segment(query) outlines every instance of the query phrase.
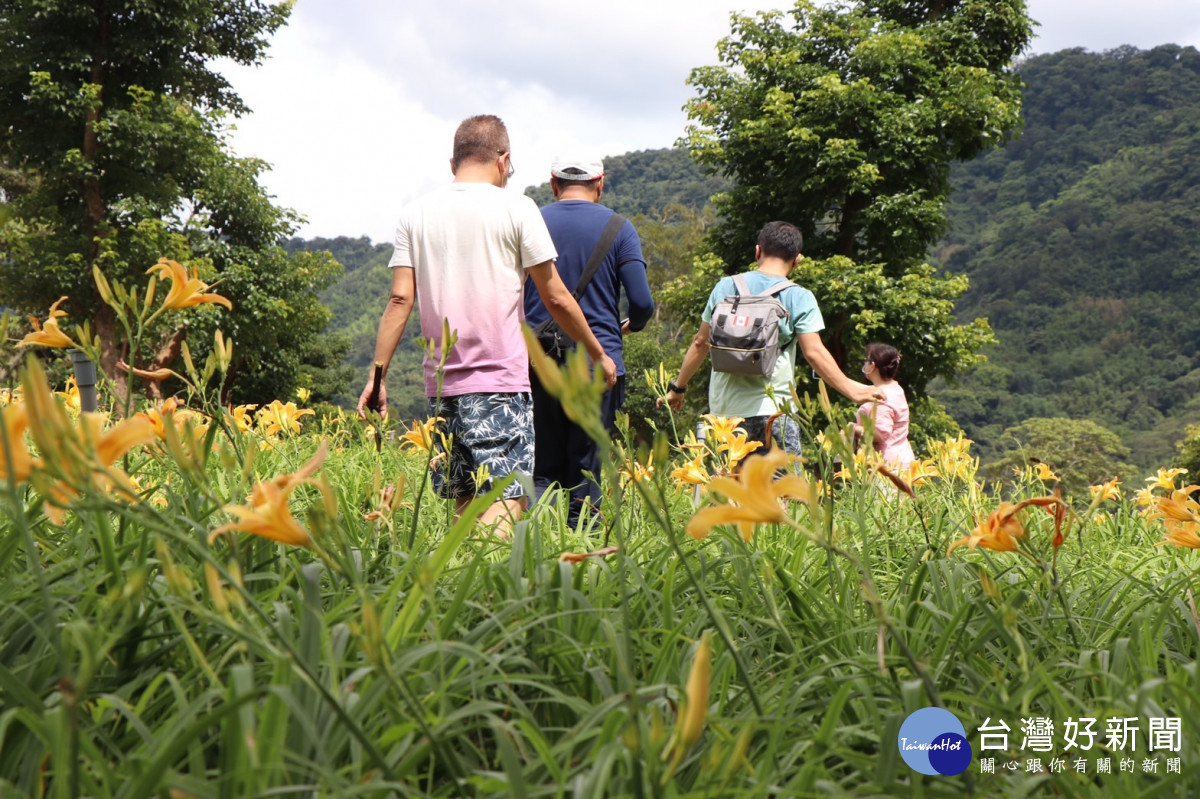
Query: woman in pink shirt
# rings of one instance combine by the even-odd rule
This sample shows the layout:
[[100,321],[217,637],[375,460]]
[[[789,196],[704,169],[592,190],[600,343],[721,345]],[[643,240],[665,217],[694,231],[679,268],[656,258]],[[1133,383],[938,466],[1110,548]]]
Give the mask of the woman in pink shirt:
[[872,343],[867,346],[862,372],[884,395],[885,400],[862,404],[858,410],[858,422],[854,428],[861,434],[866,419],[874,415],[874,445],[880,450],[884,463],[890,468],[897,470],[905,468],[916,458],[908,441],[909,423],[909,408],[903,388],[895,379],[901,358],[895,347],[881,343]]

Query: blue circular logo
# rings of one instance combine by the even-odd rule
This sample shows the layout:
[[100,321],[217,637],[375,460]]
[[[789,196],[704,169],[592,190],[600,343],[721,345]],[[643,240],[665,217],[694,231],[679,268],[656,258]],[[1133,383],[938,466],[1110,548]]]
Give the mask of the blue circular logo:
[[960,774],[969,767],[972,757],[972,748],[966,738],[964,727],[957,717],[943,708],[927,707],[916,711],[909,715],[902,725],[898,735],[898,745],[901,756],[909,767],[922,774],[952,776]]

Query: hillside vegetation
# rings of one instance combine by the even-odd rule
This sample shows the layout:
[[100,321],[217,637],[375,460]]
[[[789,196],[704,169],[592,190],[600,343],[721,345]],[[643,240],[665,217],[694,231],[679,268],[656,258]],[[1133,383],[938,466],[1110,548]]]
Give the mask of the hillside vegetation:
[[1169,461],[1186,425],[1200,419],[1200,323],[1193,300],[1200,291],[1200,52],[1169,45],[1146,51],[1124,48],[1101,54],[1072,50],[1030,59],[1019,67],[1025,81],[1025,130],[1016,142],[956,169],[950,216],[953,227],[935,253],[946,270],[969,274],[972,287],[959,303],[962,317],[987,316],[1000,341],[987,364],[936,394],[988,455],[1003,445],[1003,431],[1033,416],[1064,416],[1095,421],[1120,435],[1139,465]]

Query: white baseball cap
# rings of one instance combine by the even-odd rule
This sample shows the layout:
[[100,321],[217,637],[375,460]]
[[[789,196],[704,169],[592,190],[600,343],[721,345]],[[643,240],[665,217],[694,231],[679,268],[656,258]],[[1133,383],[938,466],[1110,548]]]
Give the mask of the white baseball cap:
[[589,181],[596,180],[604,176],[604,167],[601,160],[570,159],[557,157],[551,163],[551,176],[566,180]]

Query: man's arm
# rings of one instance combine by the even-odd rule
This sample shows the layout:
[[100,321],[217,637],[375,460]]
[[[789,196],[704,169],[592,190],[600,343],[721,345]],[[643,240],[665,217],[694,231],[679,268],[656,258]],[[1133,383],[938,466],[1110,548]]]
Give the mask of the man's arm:
[[[709,336],[710,330],[710,323],[702,322],[688,349],[685,354],[678,376],[673,384],[680,388],[685,388],[689,382],[702,365],[710,350]],[[683,393],[669,389],[664,401],[675,411],[681,410],[683,399]]]
[[[392,284],[387,305],[381,319],[375,350],[375,362],[383,364],[385,374],[405,329],[416,299],[415,274],[413,267],[400,266],[392,268]],[[373,381],[369,380],[358,401],[357,409],[360,418],[365,418],[365,409],[373,389]],[[387,402],[385,384],[381,382],[377,401],[382,414],[386,416]]]
[[600,368],[605,378],[606,385],[611,386],[616,383],[616,366],[612,359],[608,356],[590,328],[582,311],[571,293],[561,279],[552,260],[530,267],[525,271],[533,281],[543,303],[550,315],[562,328],[571,339],[584,347],[592,361]]
[[873,386],[860,383],[849,378],[842,372],[816,332],[799,333],[797,337],[801,349],[806,360],[819,377],[831,387],[857,404],[868,403],[875,399],[884,399],[884,395]]
[[629,303],[629,318],[622,328],[622,334],[640,331],[653,316],[655,307],[647,277],[645,263],[641,261],[632,261],[621,264],[619,275]]

